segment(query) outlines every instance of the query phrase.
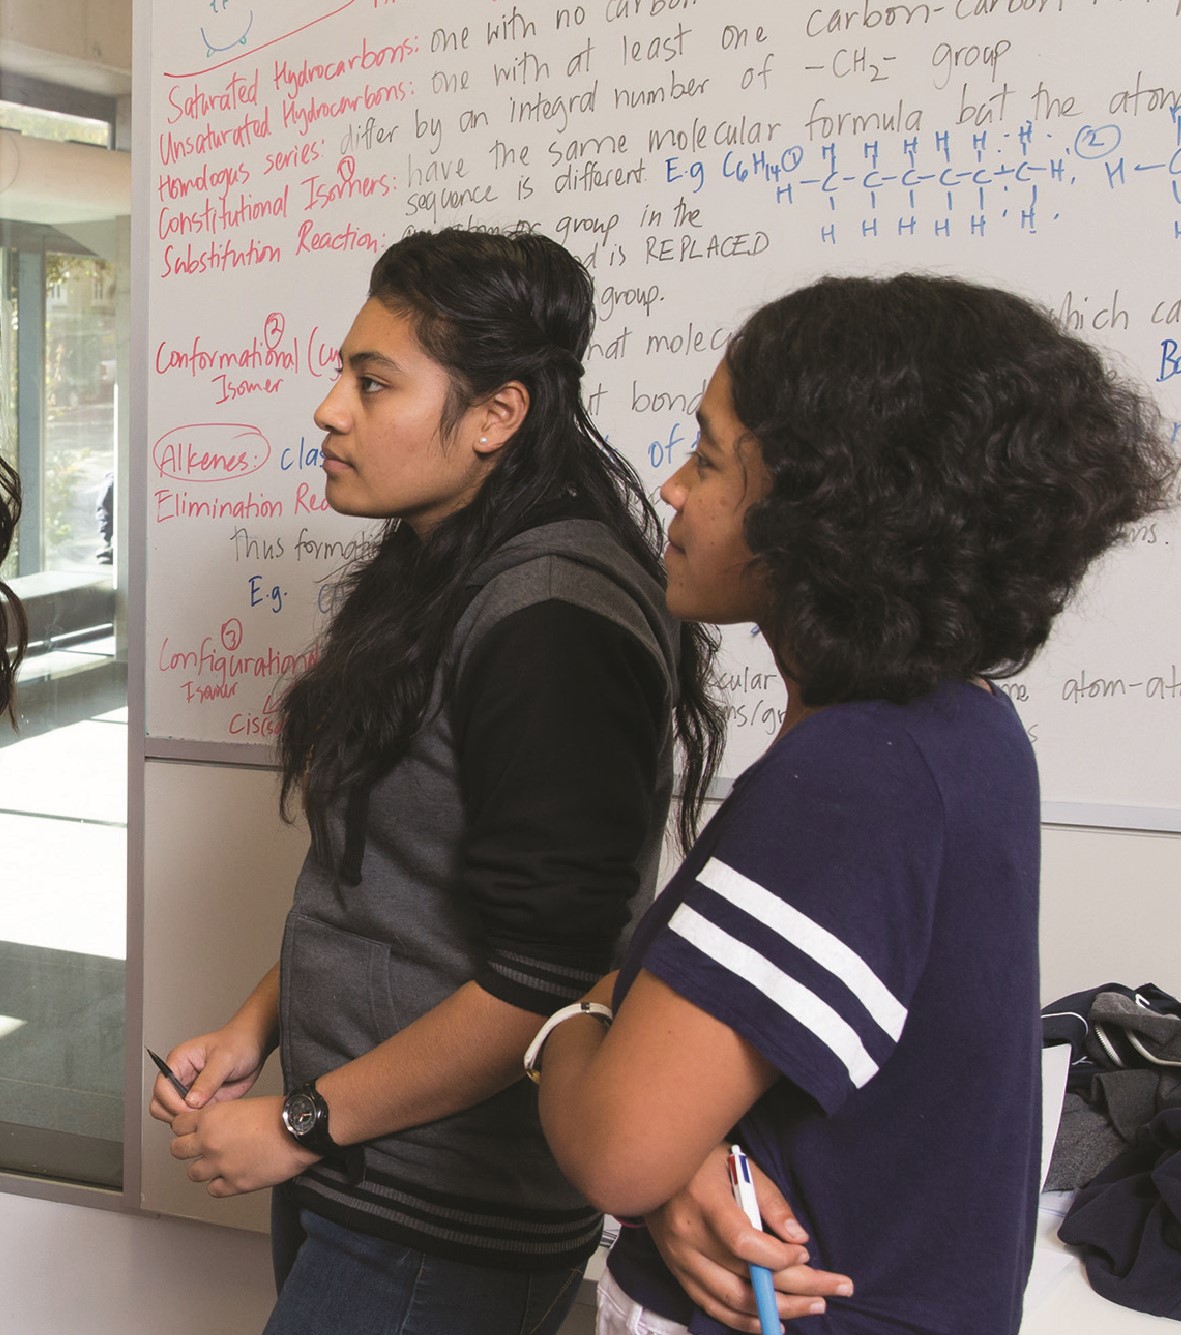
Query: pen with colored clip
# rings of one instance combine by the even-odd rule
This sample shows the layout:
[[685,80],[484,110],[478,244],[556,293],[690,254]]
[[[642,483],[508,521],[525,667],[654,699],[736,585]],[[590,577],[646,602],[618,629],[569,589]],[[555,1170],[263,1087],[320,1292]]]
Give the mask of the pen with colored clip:
[[166,1062],[156,1054],[146,1047],[145,1050],[160,1072],[183,1100],[188,1094],[190,1089],[180,1081]]
[[[738,1145],[732,1145],[728,1159],[728,1164],[734,1198],[754,1228],[762,1231],[762,1222],[749,1169],[747,1157]],[[752,1285],[755,1293],[762,1335],[780,1335],[783,1328],[778,1315],[773,1278],[770,1269],[751,1263],[749,1267]]]

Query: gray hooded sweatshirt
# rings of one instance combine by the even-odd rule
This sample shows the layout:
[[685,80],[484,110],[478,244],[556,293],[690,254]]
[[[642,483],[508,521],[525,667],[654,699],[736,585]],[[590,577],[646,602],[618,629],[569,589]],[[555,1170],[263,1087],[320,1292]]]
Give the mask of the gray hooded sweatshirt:
[[[518,534],[482,565],[435,686],[431,708],[407,755],[371,789],[362,832],[354,830],[354,873],[346,876],[309,855],[298,879],[281,955],[281,1054],[287,1089],[319,1077],[396,1034],[473,979],[495,996],[545,1015],[577,998],[617,962],[631,925],[652,899],[673,780],[672,706],[675,701],[679,631],[665,609],[663,591],[596,521],[564,520]],[[325,1158],[295,1180],[292,1189],[297,1203],[351,1228],[457,1259],[515,1269],[547,1269],[581,1262],[597,1245],[600,1217],[561,1176],[540,1131],[535,1087],[524,1079],[465,1111],[380,1138],[364,1146],[364,1177],[351,1183],[341,1164]],[[644,792],[585,772],[580,753],[570,759],[568,800],[564,782],[512,796],[524,813],[554,811],[563,831],[584,820],[590,845],[564,864],[566,836],[548,855],[489,852],[461,758],[503,688],[533,749],[562,748],[565,724],[554,713],[556,696],[571,728],[602,740],[597,763],[643,779]],[[561,626],[590,634],[591,651],[562,666]],[[347,844],[344,801],[331,819],[334,843]],[[547,643],[568,683],[546,676]],[[530,627],[544,639],[515,645],[515,629]],[[536,685],[529,700],[511,703],[533,673]],[[540,814],[538,842],[553,824]]]

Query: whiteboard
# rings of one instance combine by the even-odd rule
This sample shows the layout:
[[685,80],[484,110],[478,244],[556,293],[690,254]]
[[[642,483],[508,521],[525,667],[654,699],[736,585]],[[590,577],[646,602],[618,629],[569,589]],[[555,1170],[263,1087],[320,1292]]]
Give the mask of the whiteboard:
[[[140,82],[138,146],[151,157],[150,190],[138,202],[147,226],[146,417],[147,520],[146,727],[150,750],[266,743],[283,681],[305,661],[343,565],[363,547],[366,531],[325,509],[312,415],[378,252],[410,229],[525,224],[563,240],[595,275],[599,321],[584,380],[589,410],[653,492],[695,443],[694,411],[730,330],[758,303],[826,272],[937,271],[994,282],[1038,298],[1155,389],[1175,437],[1181,432],[1181,86],[1178,0],[975,0],[903,5],[876,0],[592,0],[580,5],[541,0],[281,0],[138,0],[137,21],[150,24],[150,72]],[[1038,753],[1047,800],[1118,823],[1181,821],[1181,532],[1174,517],[1148,522],[1097,572],[1038,663],[1010,687]],[[731,727],[723,774],[732,778],[761,751],[778,727],[784,691],[764,646],[747,626],[727,630],[723,670]]]

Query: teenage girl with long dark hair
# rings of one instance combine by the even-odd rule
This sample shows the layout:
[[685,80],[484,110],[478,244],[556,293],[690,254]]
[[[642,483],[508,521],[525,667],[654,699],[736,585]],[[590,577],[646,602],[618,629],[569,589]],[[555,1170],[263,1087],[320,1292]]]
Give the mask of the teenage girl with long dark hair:
[[[718,749],[721,719],[704,691],[712,641],[667,615],[654,513],[632,471],[589,422],[578,389],[594,317],[591,279],[570,254],[545,237],[451,231],[413,235],[392,246],[374,267],[369,295],[341,347],[340,377],[314,415],[322,430],[327,501],[341,513],[388,520],[373,558],[353,573],[315,665],[289,688],[282,705],[283,800],[305,811],[312,835],[277,964],[225,1027],[180,1045],[167,1059],[191,1091],[185,1104],[159,1080],[150,1111],[173,1125],[173,1152],[215,1197],[277,1184],[274,1235],[280,1294],[268,1331],[513,1335],[557,1330],[599,1234],[599,1215],[561,1176],[544,1142],[520,1058],[546,1013],[581,994],[610,965],[634,915],[651,899],[679,749],[682,836],[690,837]],[[244,1098],[274,1047],[281,1048],[287,1098]]]

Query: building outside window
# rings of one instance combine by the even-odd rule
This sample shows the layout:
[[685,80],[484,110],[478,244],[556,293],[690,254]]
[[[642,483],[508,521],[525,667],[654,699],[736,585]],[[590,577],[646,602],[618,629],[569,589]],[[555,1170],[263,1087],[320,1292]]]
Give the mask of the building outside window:
[[[131,195],[125,154],[115,152],[116,99],[45,83],[6,68],[0,47],[0,144],[6,185],[0,191],[0,451],[21,473],[25,506],[15,546],[1,573],[27,605],[31,645],[18,682],[19,733],[0,727],[0,841],[4,865],[0,905],[0,1171],[117,1189],[122,1185],[126,918],[126,657],[122,604],[126,585],[120,493],[126,470],[127,237]],[[48,185],[66,176],[70,189]]]

